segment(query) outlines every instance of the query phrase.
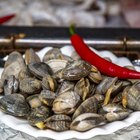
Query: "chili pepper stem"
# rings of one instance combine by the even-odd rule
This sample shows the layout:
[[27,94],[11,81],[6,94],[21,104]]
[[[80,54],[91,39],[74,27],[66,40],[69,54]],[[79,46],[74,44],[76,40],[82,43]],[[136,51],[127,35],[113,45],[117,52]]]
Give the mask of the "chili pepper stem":
[[75,34],[75,26],[72,24],[69,29],[69,32],[71,36]]

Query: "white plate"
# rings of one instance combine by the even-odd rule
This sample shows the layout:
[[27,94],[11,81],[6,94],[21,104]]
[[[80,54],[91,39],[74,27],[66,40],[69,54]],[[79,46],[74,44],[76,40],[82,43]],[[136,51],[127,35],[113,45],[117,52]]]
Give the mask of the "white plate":
[[[27,121],[22,119],[18,118],[5,114],[4,113],[0,111],[0,117],[1,121],[10,127],[16,130],[18,130],[26,133],[35,137],[45,137],[60,140],[73,138],[84,139],[88,139],[95,136],[99,135],[103,135],[112,133],[116,131],[125,127],[129,126],[138,121],[140,121],[140,111],[132,113],[129,117],[122,121],[118,121],[106,124],[106,125],[100,127],[94,128],[86,132],[80,132],[69,130],[70,131],[61,132],[57,132],[50,130],[39,130],[29,125]],[[97,53],[104,57],[110,57],[111,60],[115,63],[122,66],[129,65],[133,66],[132,65],[131,62],[126,58],[123,57],[119,58],[115,56],[115,55],[108,51],[99,51],[101,52],[96,51],[96,53]],[[74,50],[71,46],[66,46],[61,49],[62,53],[63,53],[70,56],[71,54]],[[51,47],[47,47],[38,52],[38,54],[41,58],[41,60],[43,56],[46,52],[47,51],[51,49]],[[135,66],[136,70],[140,71],[140,67],[136,67]],[[3,69],[0,69],[0,73],[2,70]]]

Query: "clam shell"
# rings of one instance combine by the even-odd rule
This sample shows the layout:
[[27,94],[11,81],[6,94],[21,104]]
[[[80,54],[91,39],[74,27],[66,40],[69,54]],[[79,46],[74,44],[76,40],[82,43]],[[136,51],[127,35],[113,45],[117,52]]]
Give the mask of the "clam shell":
[[18,62],[20,65],[20,63],[24,64],[24,60],[22,56],[19,52],[15,51],[11,53],[10,53],[6,62],[5,63],[4,68],[5,68],[10,65],[14,62]]
[[57,90],[57,94],[59,95],[70,90],[73,90],[74,88],[75,83],[70,81],[66,81],[66,80],[62,82],[60,86]]
[[41,106],[39,107],[31,110],[30,116],[29,114],[28,119],[28,120],[31,125],[34,126],[35,126],[40,129],[43,129],[47,126],[45,124],[47,120],[47,118],[51,116],[51,112],[49,108],[45,106]]
[[27,78],[23,79],[21,82],[20,80],[20,84],[19,88],[21,92],[28,94],[35,94],[40,92],[41,88],[41,82],[38,80],[34,78]]
[[30,72],[38,78],[41,79],[45,76],[48,75],[52,75],[53,73],[52,69],[45,63],[41,62],[37,62],[39,63],[30,63],[28,66]]
[[87,99],[83,102],[81,104],[76,110],[73,115],[72,120],[73,120],[80,115],[86,113],[97,113],[98,106],[98,102],[96,98],[93,96]]
[[54,92],[47,90],[42,90],[40,94],[39,93],[39,98],[42,103],[48,106],[52,106],[54,99],[55,101],[56,95]]
[[65,60],[53,59],[54,60],[50,60],[45,63],[48,64],[52,70],[53,72],[54,73],[55,73],[60,70],[65,68],[68,63],[69,62]]
[[92,66],[91,72],[89,73],[88,77],[90,81],[95,83],[98,84],[99,84],[102,79],[102,75],[101,74],[95,66]]
[[73,120],[70,126],[70,129],[83,132],[84,131],[86,131],[98,126],[105,124],[105,118],[101,115],[94,113],[85,113],[78,116],[78,117]]
[[28,116],[30,112],[30,108],[28,104],[23,96],[19,94],[8,94],[10,95],[6,95],[0,99],[0,107],[2,110],[3,111],[8,114],[15,116],[22,117]]
[[1,78],[0,81],[0,94],[2,94],[4,90],[3,88],[3,84]]
[[26,68],[26,66],[23,58],[21,54],[17,52],[12,52],[8,57],[8,58],[5,64],[4,69],[1,75],[2,84],[6,78],[11,75],[14,75],[17,79],[18,77],[18,75],[21,70]]
[[56,48],[54,48],[52,49],[47,52],[46,53],[43,58],[43,62],[46,62],[53,59],[63,59],[62,53],[61,53],[60,49]]
[[18,77],[19,81],[20,81],[26,78],[32,78],[33,76],[34,75],[30,73],[27,67],[26,68],[21,70],[18,75]]
[[58,84],[57,86],[57,81],[51,76],[49,75],[47,75],[43,77],[41,84],[42,84],[42,88],[45,89],[53,91],[53,92],[56,91]]
[[126,95],[127,107],[133,110],[140,111],[140,82],[136,82],[135,84],[128,89],[126,94],[125,97]]
[[110,103],[112,104],[104,105],[102,107],[102,109],[101,107],[98,113],[100,114],[104,114],[107,118],[108,116],[107,120],[110,121],[120,120],[124,118],[126,117],[124,116],[128,116],[132,111],[130,109],[126,108],[125,109],[122,105],[114,103]]
[[4,95],[13,94],[11,93],[16,93],[18,91],[19,85],[19,81],[14,77],[16,76],[11,75],[7,77],[4,82]]
[[90,73],[91,69],[91,65],[82,60],[76,60],[78,61],[74,61],[67,65],[65,69],[63,69],[63,77],[62,77],[63,79],[72,81],[75,80],[79,80],[84,77],[85,77]]
[[39,57],[32,48],[28,49],[27,49],[25,53],[25,61],[26,65],[31,64],[29,63],[41,62],[40,58]]
[[39,94],[34,94],[36,95],[32,95],[26,98],[27,101],[31,108],[36,108],[41,106],[42,104],[39,98]]
[[98,94],[103,94],[104,95],[107,91],[118,79],[117,77],[111,78],[113,77],[106,77],[97,85],[95,93]]
[[81,100],[85,100],[89,94],[90,90],[90,84],[88,79],[86,78],[81,78],[76,84],[74,88],[74,91],[79,94],[79,96],[83,99]]
[[60,83],[64,81],[63,76],[63,70],[64,69],[60,70],[53,74],[54,79],[55,79]]
[[105,117],[108,122],[110,122],[122,120],[126,118],[126,116],[127,118],[130,113],[129,111],[120,111],[118,112],[112,112],[105,114]]
[[109,112],[115,112],[122,111],[123,110],[123,106],[118,104],[113,103],[111,104],[105,105],[104,104],[103,109],[106,113]]
[[52,110],[57,114],[62,114],[60,113],[67,114],[71,114],[75,111],[76,107],[78,104],[80,100],[80,96],[76,93],[73,91],[68,91],[66,92],[65,92],[61,94],[58,96],[57,97],[54,101],[53,103],[53,107]]
[[47,119],[46,125],[48,129],[49,128],[53,130],[61,132],[62,131],[68,130],[70,128],[71,118],[69,116],[61,114],[62,115],[54,115]]

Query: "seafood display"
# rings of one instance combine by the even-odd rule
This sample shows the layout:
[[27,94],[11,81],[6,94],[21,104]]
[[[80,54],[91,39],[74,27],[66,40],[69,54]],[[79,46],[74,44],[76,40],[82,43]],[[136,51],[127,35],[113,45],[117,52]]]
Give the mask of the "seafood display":
[[87,131],[93,128],[102,126],[108,123],[115,121],[120,121],[128,117],[132,112],[136,111],[140,111],[140,80],[124,79],[123,80],[116,77],[110,77],[105,75],[101,72],[94,66],[81,59],[75,52],[69,56],[64,55],[59,49],[54,48],[46,52],[42,60],[41,60],[33,49],[26,50],[24,59],[21,54],[17,52],[12,52],[9,56],[5,64],[4,69],[1,76],[0,87],[1,96],[0,101],[0,110],[5,113],[19,118],[26,119],[31,126],[40,129],[49,129],[60,132],[69,130],[73,130],[81,132]]

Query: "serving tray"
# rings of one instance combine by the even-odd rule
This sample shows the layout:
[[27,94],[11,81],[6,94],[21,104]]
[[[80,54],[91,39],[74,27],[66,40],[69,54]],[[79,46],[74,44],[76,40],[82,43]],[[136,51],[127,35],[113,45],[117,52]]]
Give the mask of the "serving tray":
[[[27,133],[28,134],[35,137],[43,137],[50,138],[58,140],[71,139],[71,138],[84,139],[88,139],[98,135],[101,135],[110,134],[118,130],[131,125],[136,122],[140,121],[140,111],[134,112],[127,118],[121,121],[118,121],[110,123],[107,124],[90,130],[85,132],[79,132],[70,130],[63,132],[57,132],[50,130],[39,130],[29,125],[27,121],[22,119],[11,116],[4,113],[0,111],[0,115],[1,121],[10,127],[16,130]],[[127,57],[118,57],[109,51],[98,51],[92,48],[90,48],[98,54],[103,57],[108,57],[115,63],[121,66],[132,66],[132,64]],[[74,50],[73,47],[69,46],[66,46],[61,48],[62,53],[68,55],[69,57]],[[41,60],[42,58],[46,52],[52,48],[53,47],[47,47],[36,53],[40,56]],[[140,67],[137,66],[135,67],[137,71],[140,71]],[[1,73],[3,69],[1,67],[0,72]]]

